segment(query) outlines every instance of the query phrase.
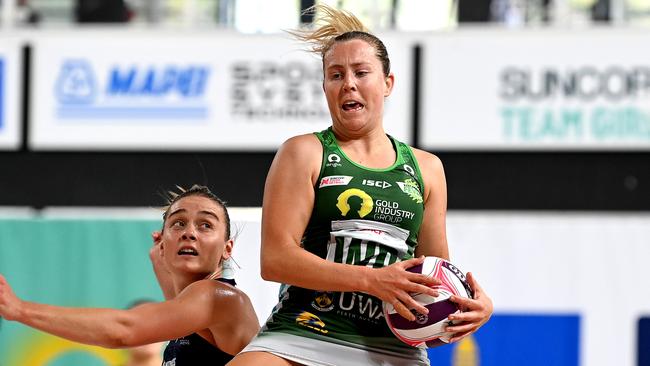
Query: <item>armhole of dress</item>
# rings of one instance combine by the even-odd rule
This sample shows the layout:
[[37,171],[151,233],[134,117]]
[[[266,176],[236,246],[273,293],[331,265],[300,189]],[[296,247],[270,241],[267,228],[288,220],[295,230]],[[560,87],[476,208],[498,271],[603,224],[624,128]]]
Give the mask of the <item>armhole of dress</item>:
[[404,155],[408,156],[408,160],[412,161],[413,167],[416,174],[416,179],[421,188],[423,194],[425,190],[425,186],[418,160],[414,153],[412,149],[409,145],[400,142],[400,147]]
[[314,132],[314,134],[318,139],[321,144],[322,151],[321,156],[321,162],[318,176],[313,188],[314,188],[314,191],[317,191],[320,180],[322,177],[324,170],[325,166],[326,152],[326,146],[324,134],[328,132],[326,130],[318,132]]

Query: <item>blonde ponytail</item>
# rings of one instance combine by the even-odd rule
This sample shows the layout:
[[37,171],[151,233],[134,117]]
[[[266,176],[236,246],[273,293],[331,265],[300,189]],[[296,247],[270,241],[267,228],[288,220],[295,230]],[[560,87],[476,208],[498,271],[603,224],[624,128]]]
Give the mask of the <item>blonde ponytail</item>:
[[316,15],[314,22],[316,29],[310,29],[291,31],[289,32],[298,39],[311,44],[311,51],[322,56],[330,47],[336,37],[344,33],[356,31],[369,33],[369,31],[356,16],[349,12],[344,10],[339,10],[323,4],[318,4],[305,10],[303,14],[312,14]]
[[311,45],[310,51],[319,55],[324,59],[325,55],[334,43],[358,39],[365,41],[376,49],[376,55],[382,64],[384,75],[388,76],[390,72],[390,62],[386,48],[382,41],[373,35],[369,31],[358,18],[348,11],[336,9],[323,4],[318,4],[305,10],[304,14],[316,14],[314,22],[316,29],[304,29],[291,31],[287,31],[299,40],[306,42]]

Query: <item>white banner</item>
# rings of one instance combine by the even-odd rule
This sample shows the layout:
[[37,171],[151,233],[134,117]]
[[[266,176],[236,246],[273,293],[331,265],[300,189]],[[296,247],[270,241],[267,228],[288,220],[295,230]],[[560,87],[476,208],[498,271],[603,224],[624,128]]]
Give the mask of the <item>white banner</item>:
[[19,83],[22,71],[19,63],[22,44],[20,38],[4,30],[4,34],[0,35],[0,150],[14,150],[19,148],[20,144],[20,124],[18,112],[22,91]]
[[[322,66],[319,58],[304,51],[305,45],[292,40],[288,35],[244,35],[227,32],[172,32],[117,30],[91,30],[41,34],[35,34],[33,53],[32,125],[30,129],[30,148],[38,149],[217,150],[274,150],[290,136],[321,130],[329,126],[331,122],[322,88]],[[390,98],[385,117],[386,129],[397,138],[408,141],[410,126],[409,82],[410,48],[405,42],[391,42],[392,52],[397,74],[401,75],[395,95]]]
[[647,46],[648,32],[608,28],[595,30],[537,30],[521,31],[487,29],[458,31],[429,37],[425,42],[422,132],[421,144],[428,149],[551,149],[650,150],[650,50]]

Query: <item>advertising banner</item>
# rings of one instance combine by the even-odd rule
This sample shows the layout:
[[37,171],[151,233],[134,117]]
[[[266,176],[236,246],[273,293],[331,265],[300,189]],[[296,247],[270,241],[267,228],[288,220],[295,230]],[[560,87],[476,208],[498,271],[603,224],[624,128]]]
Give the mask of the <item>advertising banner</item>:
[[[495,311],[489,322],[464,341],[428,350],[432,364],[456,366],[503,366],[536,365],[576,366],[647,365],[650,336],[650,292],[644,290],[649,287],[650,269],[646,262],[650,255],[650,216],[646,214],[604,214],[472,212],[455,212],[448,215],[448,235],[452,262],[465,272],[470,271],[493,300]],[[63,217],[45,209],[37,218],[0,219],[0,271],[14,288],[17,295],[27,300],[67,306],[124,307],[140,297],[162,299],[148,257],[151,232],[160,228],[159,212],[152,210],[152,219],[94,218],[93,214],[83,210]],[[123,356],[120,352],[66,342],[10,321],[0,320],[0,365],[51,366],[116,365]],[[239,287],[248,294],[261,322],[265,321],[278,299],[279,284],[262,280],[259,267],[260,224],[261,210],[231,208],[232,225],[237,233],[234,250],[235,274]],[[127,209],[119,209],[121,214],[129,213]]]
[[20,142],[20,124],[18,111],[22,89],[19,84],[21,72],[20,61],[20,55],[22,44],[18,38],[10,33],[0,35],[0,150],[15,150],[19,148]]
[[[324,129],[332,123],[322,88],[322,66],[319,57],[305,51],[306,45],[292,40],[289,35],[245,35],[228,32],[193,32],[168,34],[152,31],[113,31],[90,30],[83,32],[40,34],[34,39],[33,64],[32,122],[29,140],[32,149],[102,150],[274,150],[289,137]],[[392,41],[396,72],[402,76],[386,108],[385,129],[398,138],[407,141],[411,130],[409,104],[411,54],[407,43]]]
[[488,365],[509,366],[549,366],[580,366],[580,316],[573,314],[496,314],[476,333],[456,343],[446,346],[442,346],[428,350],[431,365],[470,366]]
[[650,150],[650,50],[646,46],[647,32],[608,28],[604,30],[521,30],[517,31],[492,29],[468,30],[429,36],[424,45],[423,112],[420,143],[427,149],[488,150],[492,149],[581,150]]

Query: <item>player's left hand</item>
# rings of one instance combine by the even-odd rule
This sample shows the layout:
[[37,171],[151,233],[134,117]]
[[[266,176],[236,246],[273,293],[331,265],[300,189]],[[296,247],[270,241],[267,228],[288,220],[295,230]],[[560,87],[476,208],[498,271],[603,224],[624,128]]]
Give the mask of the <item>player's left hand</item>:
[[462,311],[458,313],[449,315],[448,319],[454,322],[454,325],[447,326],[445,331],[455,333],[449,342],[455,342],[475,332],[484,324],[488,321],[493,311],[493,305],[492,301],[483,290],[475,279],[472,273],[468,272],[466,276],[468,283],[474,292],[474,298],[470,299],[453,295],[449,299],[459,305]]

